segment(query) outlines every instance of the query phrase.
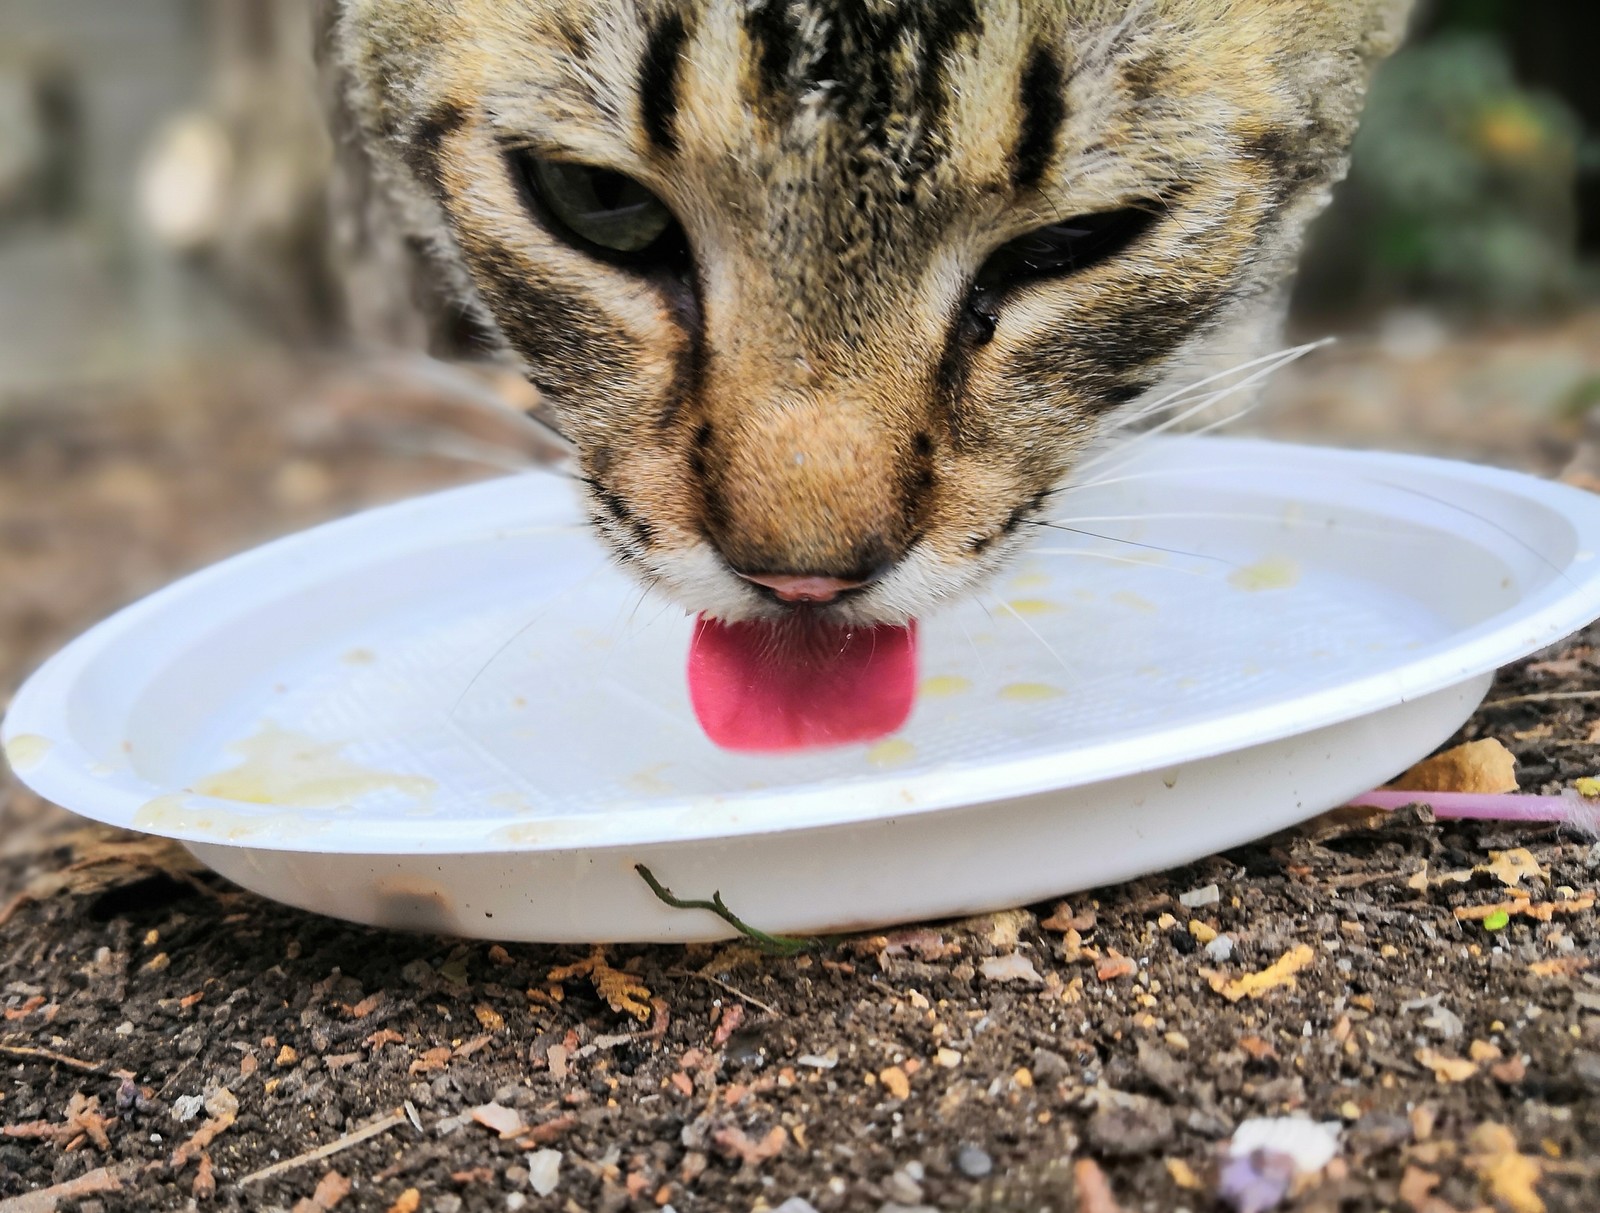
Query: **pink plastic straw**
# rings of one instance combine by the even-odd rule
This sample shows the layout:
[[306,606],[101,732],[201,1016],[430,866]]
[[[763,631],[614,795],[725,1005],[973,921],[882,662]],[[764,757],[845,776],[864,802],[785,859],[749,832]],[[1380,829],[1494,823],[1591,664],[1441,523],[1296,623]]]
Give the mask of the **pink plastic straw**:
[[1392,810],[1413,804],[1428,805],[1441,819],[1563,823],[1592,835],[1600,835],[1600,805],[1592,804],[1576,796],[1555,796],[1376,790],[1354,798],[1348,803],[1352,806]]

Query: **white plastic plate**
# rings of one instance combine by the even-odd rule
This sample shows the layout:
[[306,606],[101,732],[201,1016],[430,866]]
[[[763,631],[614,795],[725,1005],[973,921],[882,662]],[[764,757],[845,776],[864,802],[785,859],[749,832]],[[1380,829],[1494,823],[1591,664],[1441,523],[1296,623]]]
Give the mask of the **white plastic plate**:
[[714,915],[664,906],[634,871],[642,862],[681,897],[720,893],[744,919],[771,931],[810,932],[950,915],[1020,904],[1189,861],[1307,818],[1383,781],[1443,740],[1473,711],[1497,666],[1551,643],[1600,614],[1600,498],[1517,474],[1414,457],[1320,450],[1229,439],[1147,441],[1139,456],[1111,456],[1098,484],[1058,496],[1063,521],[991,593],[922,623],[922,691],[907,727],[877,744],[777,758],[723,753],[705,740],[690,711],[684,671],[692,619],[639,593],[582,528],[570,483],[549,473],[507,478],[383,508],[282,540],[186,579],[102,623],[45,664],[17,695],[3,728],[10,763],[39,794],[92,819],[184,840],[202,861],[243,886],[297,906],[361,922],[515,940],[683,940],[726,935]]

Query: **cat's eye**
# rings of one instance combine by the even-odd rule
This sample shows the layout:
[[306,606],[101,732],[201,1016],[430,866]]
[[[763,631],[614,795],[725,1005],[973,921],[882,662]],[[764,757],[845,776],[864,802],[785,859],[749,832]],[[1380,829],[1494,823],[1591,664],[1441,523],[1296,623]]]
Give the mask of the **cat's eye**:
[[1039,228],[1007,243],[991,255],[975,279],[974,289],[984,292],[1001,292],[1027,282],[1077,273],[1113,258],[1128,249],[1155,221],[1154,209],[1143,205],[1079,216]]
[[579,247],[627,259],[668,261],[678,253],[682,234],[669,208],[634,178],[602,168],[519,154],[510,157],[511,168],[529,203],[542,218]]

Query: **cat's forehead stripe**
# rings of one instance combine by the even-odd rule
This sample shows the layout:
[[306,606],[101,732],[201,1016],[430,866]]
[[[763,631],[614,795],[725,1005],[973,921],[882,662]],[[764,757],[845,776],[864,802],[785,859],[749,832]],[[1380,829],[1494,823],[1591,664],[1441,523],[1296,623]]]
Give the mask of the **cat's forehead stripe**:
[[638,85],[641,120],[651,144],[663,152],[671,153],[677,150],[676,126],[680,65],[688,34],[683,16],[673,11],[661,18],[651,30],[640,67]]

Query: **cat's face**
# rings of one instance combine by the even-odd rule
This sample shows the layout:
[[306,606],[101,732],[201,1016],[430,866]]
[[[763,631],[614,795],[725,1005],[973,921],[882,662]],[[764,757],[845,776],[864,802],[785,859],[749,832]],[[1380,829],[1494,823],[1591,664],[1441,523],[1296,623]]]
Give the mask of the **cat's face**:
[[1393,43],[1406,0],[555,0],[346,0],[339,31],[356,103],[417,231],[433,241],[466,297],[518,353],[579,449],[595,525],[625,565],[687,607],[734,620],[790,610],[749,577],[813,576],[862,585],[820,609],[850,623],[905,620],[977,585],[1007,559],[1107,415],[1196,363],[1208,341],[1232,359],[1248,354],[1239,332],[1288,271],[1301,229],[1341,170],[1371,62]]

